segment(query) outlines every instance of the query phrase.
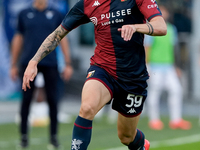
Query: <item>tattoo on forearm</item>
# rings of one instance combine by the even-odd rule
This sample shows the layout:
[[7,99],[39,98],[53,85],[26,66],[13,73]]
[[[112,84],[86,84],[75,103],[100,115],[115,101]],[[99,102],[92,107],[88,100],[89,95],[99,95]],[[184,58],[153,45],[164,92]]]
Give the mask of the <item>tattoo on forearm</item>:
[[63,37],[67,35],[68,31],[64,29],[60,26],[56,29],[56,30],[47,37],[42,44],[35,55],[32,59],[33,60],[37,61],[37,62],[41,61],[41,60],[55,49],[59,44]]

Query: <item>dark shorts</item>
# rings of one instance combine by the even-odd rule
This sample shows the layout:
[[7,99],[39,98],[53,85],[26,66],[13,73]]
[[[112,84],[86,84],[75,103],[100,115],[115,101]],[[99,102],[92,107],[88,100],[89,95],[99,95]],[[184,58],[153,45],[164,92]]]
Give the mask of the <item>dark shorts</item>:
[[111,100],[113,100],[112,104],[112,108],[117,111],[123,115],[127,117],[133,117],[139,115],[142,111],[144,102],[147,96],[147,89],[146,91],[147,86],[147,82],[142,80],[141,81],[129,82],[124,83],[126,82],[119,81],[115,79],[110,75],[103,69],[97,66],[93,65],[88,69],[86,80],[94,79],[99,81],[105,85],[109,91],[111,95]]

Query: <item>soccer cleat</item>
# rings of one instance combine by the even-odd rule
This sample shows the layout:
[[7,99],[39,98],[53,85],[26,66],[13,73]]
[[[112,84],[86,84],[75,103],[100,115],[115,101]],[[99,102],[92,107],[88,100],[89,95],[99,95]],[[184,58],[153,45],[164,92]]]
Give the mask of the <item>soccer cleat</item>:
[[149,141],[145,139],[144,150],[149,150],[150,146],[150,142]]
[[191,123],[188,121],[186,121],[182,119],[179,121],[170,121],[169,126],[171,129],[176,129],[189,130],[191,127]]
[[162,130],[164,126],[163,122],[160,120],[154,120],[149,122],[149,127],[154,130]]

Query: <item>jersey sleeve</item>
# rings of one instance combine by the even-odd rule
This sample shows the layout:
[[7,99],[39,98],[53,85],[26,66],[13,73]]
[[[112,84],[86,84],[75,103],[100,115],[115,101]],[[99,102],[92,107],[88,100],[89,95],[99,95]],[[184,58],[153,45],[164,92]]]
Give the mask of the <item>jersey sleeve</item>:
[[159,8],[158,9],[158,5],[156,1],[157,0],[136,0],[137,5],[141,13],[144,15],[145,19],[147,19],[149,22],[153,17],[157,16],[161,16],[162,14]]
[[65,17],[61,24],[66,30],[70,31],[80,25],[83,24],[90,22],[90,20],[84,13],[84,0],[81,0],[74,5],[74,6]]

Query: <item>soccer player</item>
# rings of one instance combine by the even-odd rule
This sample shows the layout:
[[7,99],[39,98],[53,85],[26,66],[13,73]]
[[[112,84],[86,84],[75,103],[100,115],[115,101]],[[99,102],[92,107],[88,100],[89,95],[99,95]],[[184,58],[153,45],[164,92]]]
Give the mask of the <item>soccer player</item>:
[[147,95],[147,84],[146,80],[149,78],[145,62],[145,52],[143,44],[144,34],[148,34],[154,36],[159,36],[166,35],[167,30],[165,22],[155,0],[94,0],[79,0],[68,13],[59,27],[47,37],[38,50],[34,57],[30,60],[23,77],[23,82],[22,89],[26,91],[31,88],[30,81],[33,81],[37,73],[37,65],[45,56],[53,51],[59,43],[61,39],[67,35],[71,30],[82,24],[87,23],[92,21],[95,27],[95,41],[97,45],[93,55],[90,60],[91,62],[88,71],[85,83],[82,90],[82,101],[79,114],[75,121],[73,130],[71,150],[86,150],[90,142],[92,129],[92,121],[99,110],[107,104],[113,99],[112,108],[118,112],[118,120],[117,124],[118,128],[118,136],[122,143],[127,146],[131,150],[149,150],[150,143],[145,138],[143,132],[136,128],[143,108],[143,105]]
[[[19,14],[16,34],[14,36],[11,49],[12,53],[12,63],[11,71],[11,76],[14,81],[18,75],[18,68],[22,79],[24,72],[29,61],[34,55],[39,47],[47,36],[56,29],[61,22],[64,17],[60,12],[49,6],[47,0],[34,0],[31,6],[23,10]],[[57,116],[58,112],[58,104],[59,98],[57,92],[58,92],[57,81],[59,75],[57,63],[56,51],[47,56],[38,66],[38,70],[43,73],[45,82],[45,90],[47,97],[47,102],[49,107],[50,125],[50,142],[53,147],[60,147],[57,139],[58,127],[58,120]],[[28,136],[28,118],[31,101],[33,98],[34,87],[34,83],[32,83],[33,88],[31,90],[22,93],[22,101],[20,109],[21,122],[20,125],[21,142],[20,144],[23,148],[27,147],[29,143]],[[66,63],[67,64],[64,69],[64,75],[66,79],[70,79],[73,69],[70,64],[70,56],[68,44],[66,37],[61,41],[61,48],[62,48]]]

